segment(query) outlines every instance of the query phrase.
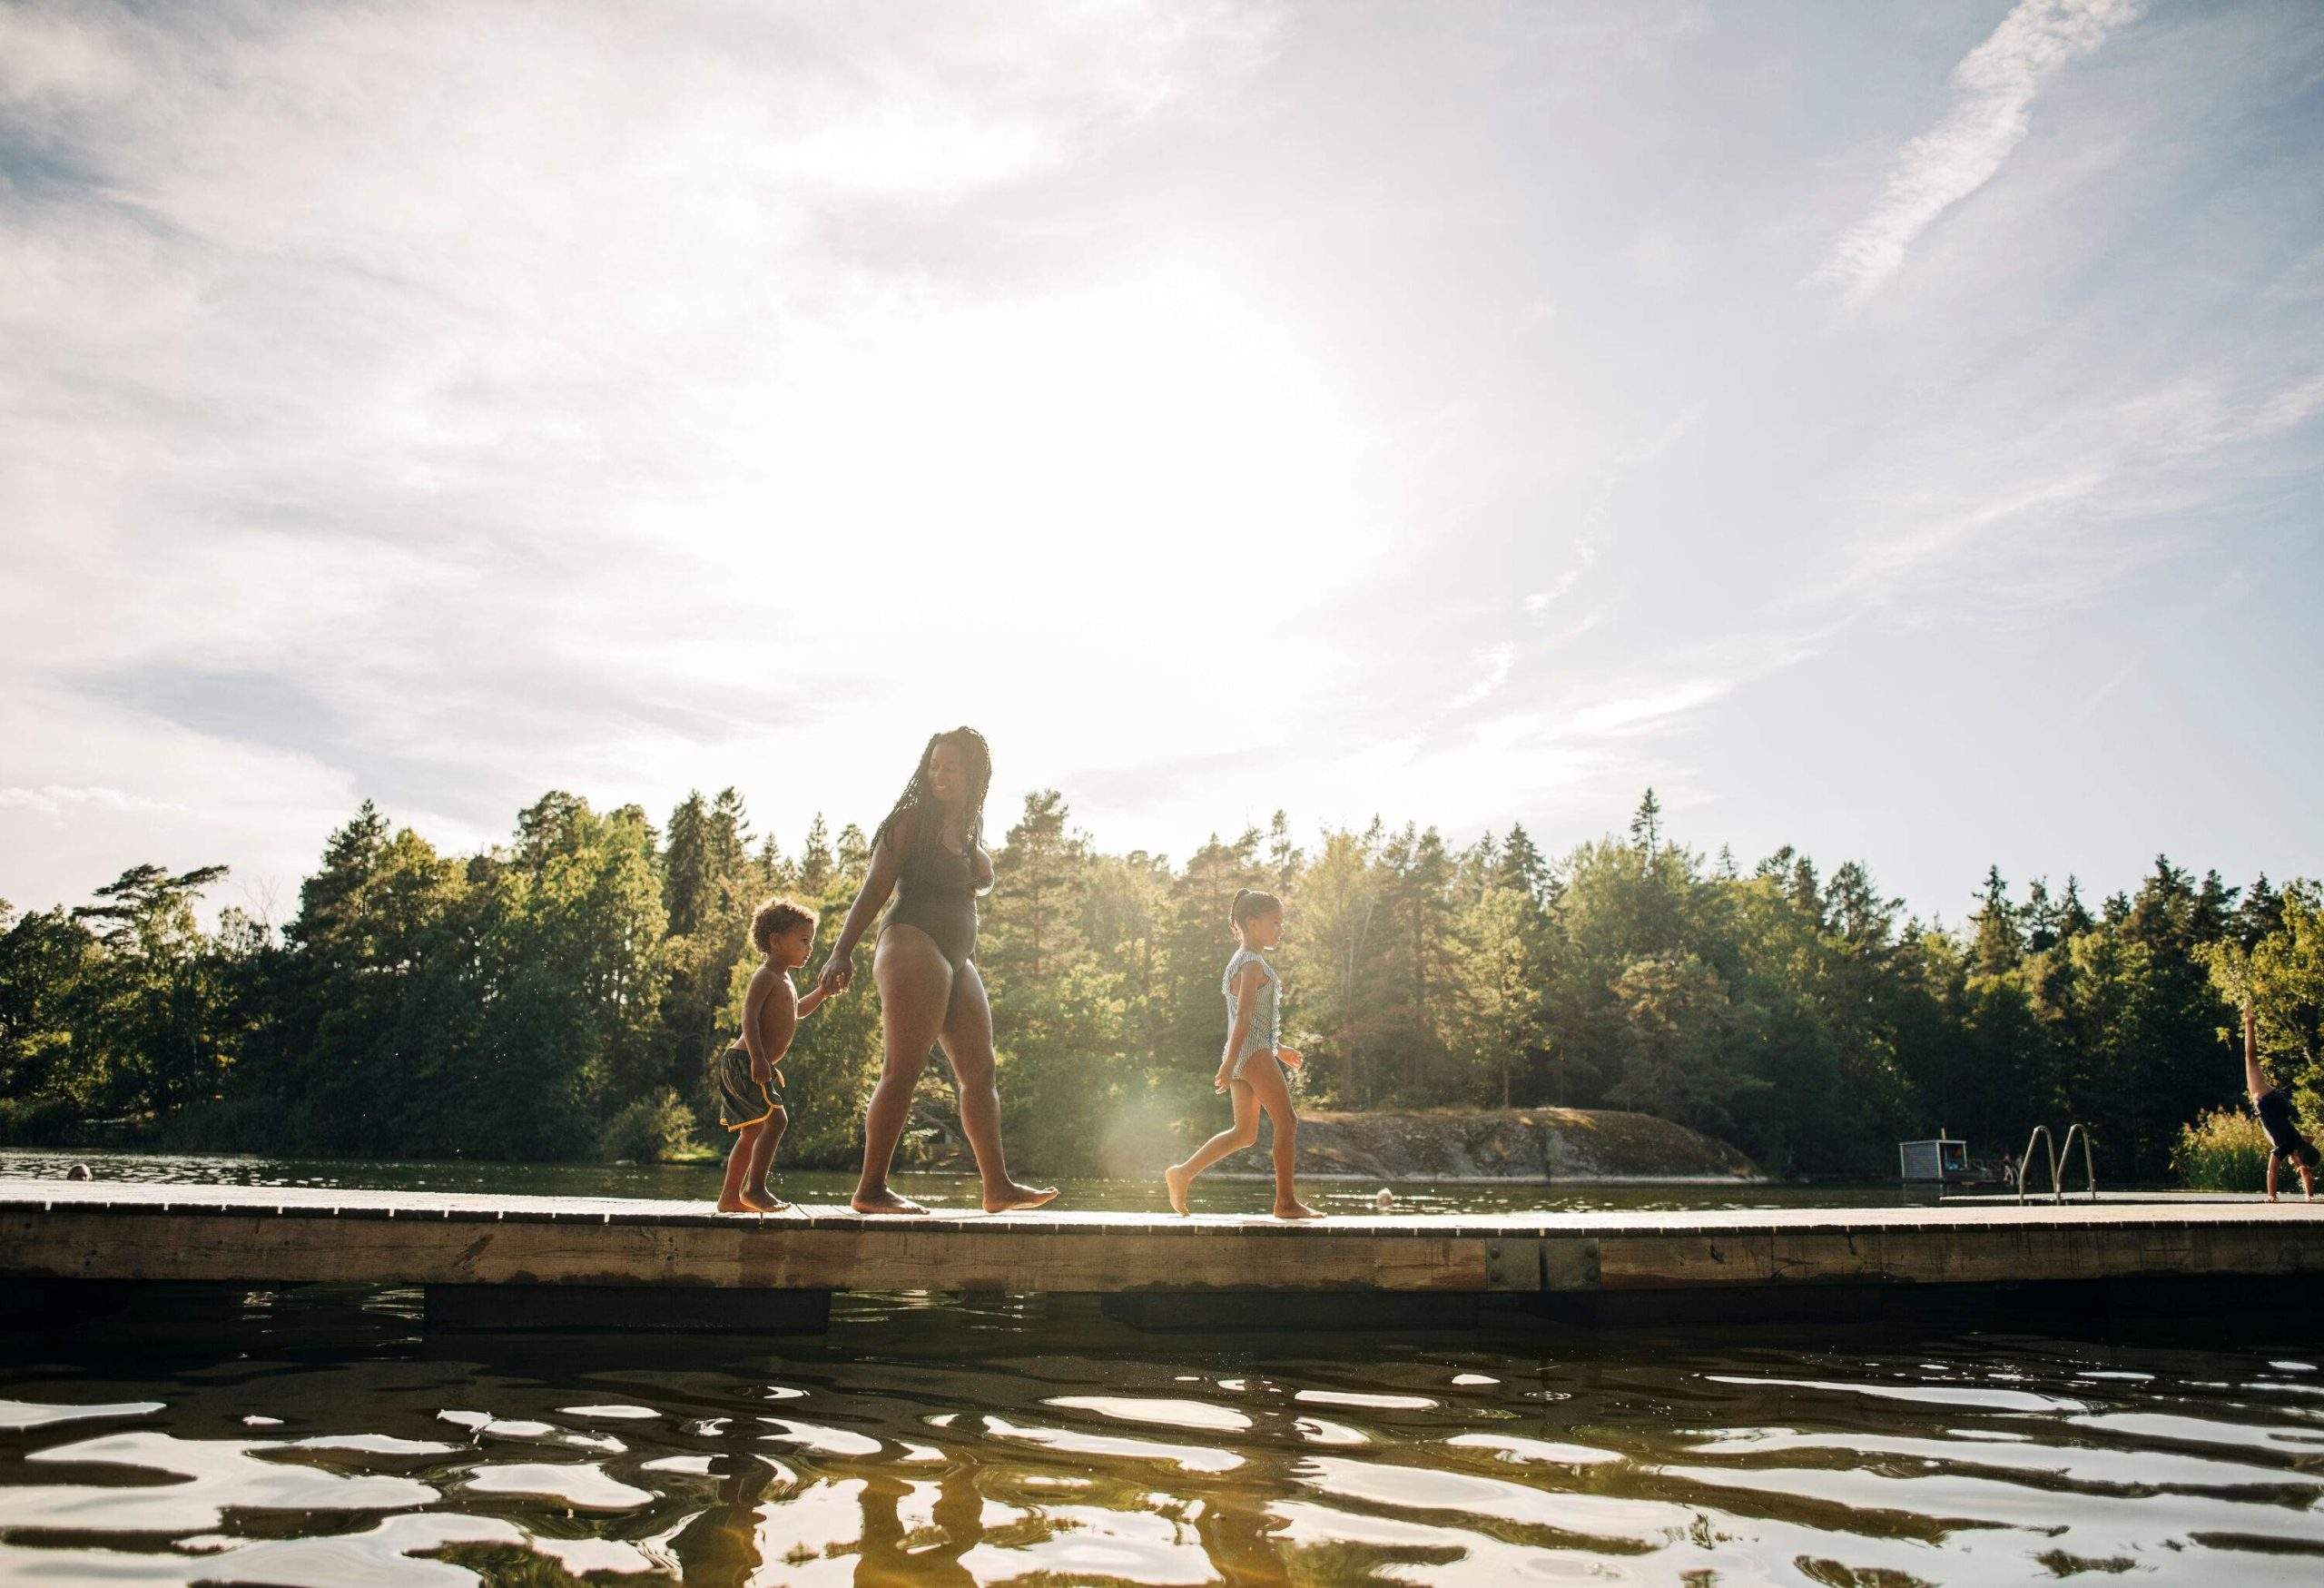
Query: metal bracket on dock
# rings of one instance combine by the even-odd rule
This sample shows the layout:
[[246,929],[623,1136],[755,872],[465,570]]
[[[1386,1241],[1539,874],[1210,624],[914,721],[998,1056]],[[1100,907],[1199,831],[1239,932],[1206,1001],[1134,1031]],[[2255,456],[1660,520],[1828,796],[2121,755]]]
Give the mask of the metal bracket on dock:
[[1536,1291],[1542,1287],[1541,1243],[1539,1239],[1512,1237],[1489,1240],[1485,1247],[1486,1289],[1494,1292]]

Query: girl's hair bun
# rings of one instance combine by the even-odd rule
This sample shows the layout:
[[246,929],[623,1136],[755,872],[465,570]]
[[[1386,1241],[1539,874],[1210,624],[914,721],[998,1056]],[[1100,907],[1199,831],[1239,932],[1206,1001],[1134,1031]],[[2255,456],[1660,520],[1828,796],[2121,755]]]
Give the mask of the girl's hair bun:
[[1230,907],[1230,924],[1238,930],[1249,920],[1259,915],[1281,912],[1282,906],[1279,900],[1270,893],[1246,887],[1238,890]]

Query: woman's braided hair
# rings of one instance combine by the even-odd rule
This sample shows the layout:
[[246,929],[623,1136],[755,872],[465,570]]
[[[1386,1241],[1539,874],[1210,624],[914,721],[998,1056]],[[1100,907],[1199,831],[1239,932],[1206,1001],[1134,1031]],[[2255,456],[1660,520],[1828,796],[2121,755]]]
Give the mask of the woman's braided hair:
[[[924,805],[934,806],[930,777],[934,755],[940,746],[950,745],[961,752],[968,762],[969,785],[964,805],[967,826],[966,837],[971,857],[982,839],[984,806],[991,775],[991,760],[988,744],[980,732],[966,725],[931,735],[904,790],[873,836],[874,846],[886,838],[899,820]],[[915,831],[915,843],[926,835]]]

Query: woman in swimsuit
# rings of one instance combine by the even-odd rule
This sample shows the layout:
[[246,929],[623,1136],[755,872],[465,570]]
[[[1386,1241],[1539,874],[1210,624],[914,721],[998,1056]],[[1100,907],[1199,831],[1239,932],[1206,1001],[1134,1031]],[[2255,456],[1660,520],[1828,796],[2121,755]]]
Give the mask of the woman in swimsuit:
[[827,995],[845,989],[852,975],[852,952],[873,917],[894,894],[878,935],[873,971],[881,996],[884,1052],[881,1075],[867,1110],[863,1169],[851,1206],[864,1214],[921,1214],[927,1209],[888,1189],[887,1177],[929,1050],[940,1042],[953,1072],[962,1124],[978,1164],[986,1212],[1037,1207],[1056,1196],[1055,1189],[1026,1187],[1009,1177],[1001,1141],[990,1010],[973,953],[978,924],[976,897],[992,886],[992,863],[980,844],[983,805],[990,776],[990,749],[976,730],[963,727],[932,736],[898,803],[875,833],[868,873],[818,981]]

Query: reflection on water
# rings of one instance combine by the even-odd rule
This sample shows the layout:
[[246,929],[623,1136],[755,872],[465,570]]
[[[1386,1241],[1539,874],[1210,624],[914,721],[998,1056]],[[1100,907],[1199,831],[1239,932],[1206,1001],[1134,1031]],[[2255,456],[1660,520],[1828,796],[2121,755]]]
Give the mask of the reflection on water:
[[2324,1396],[2309,1327],[2265,1323],[2154,1326],[2102,1338],[1710,1328],[1585,1332],[1498,1325],[1471,1334],[1138,1336],[1075,1298],[843,1297],[820,1339],[425,1337],[415,1293],[257,1291],[201,1310],[162,1290],[66,1337],[0,1333],[0,1583],[363,1584],[684,1581],[706,1583],[1634,1583],[1872,1584],[2113,1579],[2233,1584],[2324,1580]]
[[132,1316],[62,1342],[6,1336],[0,1356],[0,1581],[445,1583],[595,1576],[724,1583],[1679,1581],[1839,1583],[2032,1580],[2135,1570],[2167,1582],[2316,1582],[2324,1563],[2324,1413],[2291,1336],[2177,1333],[2094,1343],[2010,1335],[1918,1342],[1881,1334],[1811,1349],[1765,1331],[1591,1335],[1518,1330],[1351,1339],[1138,1336],[1072,1300],[981,1305],[842,1301],[822,1339],[428,1339],[418,1333],[416,1297],[318,1291],[248,1297],[239,1316],[172,1331]]

